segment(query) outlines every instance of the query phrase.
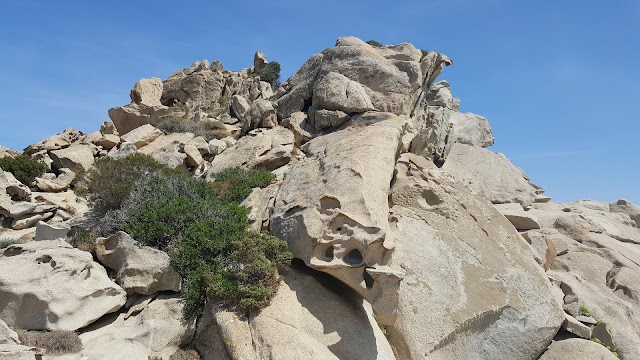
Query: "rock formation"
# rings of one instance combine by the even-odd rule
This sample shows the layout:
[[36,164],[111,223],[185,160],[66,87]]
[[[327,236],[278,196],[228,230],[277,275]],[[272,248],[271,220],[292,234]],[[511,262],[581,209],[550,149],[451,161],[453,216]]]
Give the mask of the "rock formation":
[[[165,79],[141,79],[130,92],[131,103],[108,110],[111,120],[89,135],[71,128],[26,148],[22,153],[46,164],[48,171],[29,184],[19,182],[11,172],[0,170],[0,358],[31,359],[48,353],[21,343],[14,330],[76,330],[84,349],[70,358],[107,359],[167,359],[185,349],[196,349],[201,359],[448,359],[639,359],[640,347],[640,208],[627,200],[604,203],[586,200],[567,204],[555,203],[507,158],[488,149],[495,142],[488,120],[477,114],[459,112],[460,100],[453,97],[450,84],[437,78],[453,61],[442,53],[422,51],[407,43],[391,46],[374,46],[353,37],[342,37],[332,47],[310,57],[300,69],[277,89],[259,77],[269,62],[262,52],[256,52],[252,66],[240,71],[227,71],[220,62],[198,61]],[[172,269],[169,254],[143,245],[122,231],[89,243],[91,253],[70,246],[68,236],[75,227],[91,220],[92,212],[85,198],[76,194],[79,175],[103,157],[122,158],[139,151],[166,165],[212,182],[223,169],[238,167],[270,170],[278,180],[264,189],[255,189],[246,200],[251,230],[268,232],[286,241],[295,258],[270,304],[261,311],[240,313],[209,300],[199,319],[184,319],[180,276]],[[0,158],[19,153],[0,147]]]

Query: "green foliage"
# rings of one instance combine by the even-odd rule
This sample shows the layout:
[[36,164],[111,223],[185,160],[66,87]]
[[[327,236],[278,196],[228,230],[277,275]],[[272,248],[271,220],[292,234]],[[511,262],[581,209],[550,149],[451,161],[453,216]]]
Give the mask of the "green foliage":
[[580,314],[588,317],[592,315],[591,314],[589,310],[586,306],[587,305],[581,304],[579,310]]
[[88,230],[76,228],[72,228],[69,238],[68,242],[73,246],[81,250],[89,252],[95,252],[95,241],[98,236],[97,230]]
[[252,187],[262,187],[268,185],[274,178],[270,172],[239,169],[230,169],[218,174],[214,184],[180,173],[160,173],[140,178],[131,188],[127,197],[116,210],[109,211],[104,218],[103,230],[107,233],[123,230],[142,243],[169,252],[172,267],[184,278],[182,295],[185,300],[185,314],[190,317],[198,315],[208,297],[246,311],[265,306],[275,293],[279,279],[277,270],[290,262],[291,258],[286,242],[269,235],[249,232],[247,215],[250,210],[239,203],[249,195]]
[[118,159],[107,157],[96,160],[93,167],[88,172],[81,174],[79,183],[76,187],[76,193],[87,196],[94,209],[98,212],[103,214],[110,210],[118,209],[128,196],[132,187],[138,179],[157,174],[174,174],[179,172],[177,170],[173,170],[159,163],[150,156],[139,153],[136,153],[124,158]]
[[368,44],[375,47],[380,47],[384,46],[382,44],[375,40],[370,40],[366,42]]
[[265,187],[275,180],[275,176],[271,172],[264,170],[253,170],[249,171],[241,168],[228,168],[214,175],[215,181],[214,190],[217,196],[222,198],[225,201],[233,201],[240,202],[249,196],[253,188],[260,187]]
[[270,83],[274,90],[279,87],[280,81],[279,83],[280,77],[281,66],[277,61],[272,61],[263,66],[265,67],[256,73],[260,78],[260,80]]
[[28,185],[32,183],[36,177],[42,176],[47,171],[47,165],[35,160],[28,156],[23,155],[19,155],[15,157],[6,157],[0,158],[0,168],[5,171],[12,173],[19,181],[26,185]]
[[387,337],[389,336],[389,332],[386,326],[382,323],[374,316],[375,319],[378,326],[382,332],[385,337]]

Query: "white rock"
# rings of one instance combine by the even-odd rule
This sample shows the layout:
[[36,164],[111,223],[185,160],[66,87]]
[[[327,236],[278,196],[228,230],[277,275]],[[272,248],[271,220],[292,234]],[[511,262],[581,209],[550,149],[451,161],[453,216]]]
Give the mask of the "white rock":
[[467,113],[451,112],[449,120],[452,125],[453,123],[453,129],[452,133],[453,141],[456,142],[474,146],[487,147],[494,144],[494,140],[489,122],[484,117],[471,113]]
[[610,211],[616,213],[623,213],[628,215],[636,224],[636,226],[640,228],[640,207],[634,204],[627,200],[621,199],[616,202],[610,204]]
[[227,145],[225,141],[217,139],[213,139],[208,142],[209,154],[213,155],[217,155],[223,152],[227,147]]
[[4,249],[0,255],[0,316],[9,326],[31,330],[63,330],[74,331],[91,323],[105,314],[116,311],[125,303],[126,293],[108,278],[106,271],[100,264],[94,262],[90,253],[75,249],[63,240],[51,240],[12,245]]
[[43,178],[35,178],[36,186],[41,190],[47,192],[59,192],[67,190],[73,181],[76,177],[76,173],[71,170],[67,168],[59,169],[60,174],[54,179],[50,180]]
[[43,150],[53,150],[62,148],[67,146],[81,142],[84,138],[85,134],[81,131],[69,128],[67,128],[62,132],[46,139],[38,143],[29,146],[24,150],[25,155],[32,155],[39,152]]
[[461,144],[453,144],[442,170],[451,175],[458,181],[473,190],[483,195],[493,203],[519,203],[525,206],[531,204],[537,196],[535,187],[520,168],[514,167],[504,155],[495,153],[489,150],[478,147]]
[[128,294],[136,293],[144,295],[149,295],[159,291],[180,291],[181,278],[170,265],[170,260],[168,255],[162,251],[141,245],[127,234],[120,231],[106,238],[101,237],[96,240],[96,254],[101,263],[117,272],[116,281]]
[[94,142],[97,145],[102,147],[107,150],[109,150],[113,148],[118,145],[121,141],[120,137],[118,135],[110,134],[103,134],[99,139]]
[[427,358],[432,359],[535,359],[551,341],[564,319],[562,308],[555,298],[543,269],[531,258],[529,246],[518,234],[510,223],[484,198],[470,193],[465,187],[453,182],[430,161],[412,154],[402,154],[396,167],[396,173],[390,195],[391,208],[390,223],[396,246],[388,264],[391,268],[406,271],[406,276],[400,284],[398,318],[390,330],[389,340],[398,358],[407,359]]
[[163,88],[163,84],[161,79],[155,77],[148,79],[142,79],[137,82],[132,90],[131,89],[130,95],[131,101],[137,104],[143,104],[149,106],[161,106],[160,97],[161,99]]
[[56,169],[68,168],[76,174],[82,171],[86,171],[93,165],[94,159],[93,151],[90,145],[72,145],[72,146],[62,149],[50,151],[50,155],[52,160],[52,166]]
[[83,346],[82,355],[92,360],[109,360],[116,359],[147,360],[155,355],[166,360],[179,348],[187,345],[193,336],[195,324],[195,319],[186,321],[183,317],[183,301],[175,296],[160,294],[152,301],[132,307],[136,311],[112,315],[86,328],[80,336]]
[[541,225],[535,216],[525,210],[520,204],[514,203],[507,204],[495,204],[495,206],[501,214],[507,218],[513,225],[517,230],[523,230],[540,229]]
[[66,240],[70,230],[70,226],[66,224],[57,224],[51,225],[41,221],[36,225],[35,241],[50,240],[54,240],[61,239]]
[[138,150],[144,146],[149,144],[162,135],[163,135],[163,132],[152,125],[146,124],[132,130],[121,137],[121,142],[133,143]]
[[195,146],[190,144],[186,144],[183,148],[183,151],[186,156],[185,162],[187,166],[192,167],[196,167],[198,166],[204,161],[200,152]]
[[314,84],[312,103],[315,108],[322,109],[340,111],[347,113],[360,113],[375,109],[369,97],[361,84],[351,80],[345,76],[336,72],[330,72]]

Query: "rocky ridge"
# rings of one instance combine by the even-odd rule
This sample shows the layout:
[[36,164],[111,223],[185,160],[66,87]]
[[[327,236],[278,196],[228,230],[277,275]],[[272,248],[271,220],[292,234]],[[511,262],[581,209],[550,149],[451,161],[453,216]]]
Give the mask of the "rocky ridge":
[[[44,350],[22,345],[13,330],[77,331],[83,346],[81,353],[58,356],[44,353],[44,359],[168,359],[181,348],[195,348],[202,359],[606,359],[639,359],[640,344],[640,208],[624,199],[610,204],[585,200],[566,204],[556,203],[505,157],[486,148],[495,143],[488,120],[476,114],[459,112],[460,99],[453,98],[449,82],[436,80],[446,66],[454,64],[445,54],[422,51],[407,43],[378,48],[353,37],[343,37],[334,46],[312,56],[292,77],[276,89],[256,75],[269,61],[258,51],[253,66],[239,71],[227,71],[220,62],[199,61],[165,79],[141,79],[130,92],[131,103],[108,110],[111,120],[89,135],[71,128],[24,149],[23,154],[47,164],[48,172],[30,184],[22,184],[10,172],[0,171],[0,268],[0,359],[35,359]],[[67,244],[69,231],[90,216],[89,204],[74,192],[77,175],[91,168],[96,158],[125,156],[140,151],[169,166],[212,181],[214,173],[236,166],[271,170],[279,180],[265,189],[255,189],[244,205],[251,207],[252,230],[267,231],[287,241],[295,259],[271,304],[258,313],[237,314],[210,303],[197,321],[183,319],[179,277],[170,267],[167,254],[140,244],[123,232],[95,240],[96,258]],[[167,131],[166,122],[182,123],[209,133]],[[0,146],[0,158],[19,154]]]

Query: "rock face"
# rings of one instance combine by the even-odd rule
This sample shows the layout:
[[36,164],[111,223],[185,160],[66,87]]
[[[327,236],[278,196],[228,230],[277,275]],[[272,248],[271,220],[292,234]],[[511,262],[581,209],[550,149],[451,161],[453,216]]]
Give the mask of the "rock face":
[[443,167],[444,171],[471,189],[483,195],[493,203],[497,204],[506,203],[519,203],[525,206],[531,204],[537,196],[537,187],[532,184],[522,170],[512,165],[504,155],[495,153],[479,147],[462,144],[454,144]]
[[105,314],[116,311],[125,303],[126,293],[108,278],[104,268],[93,261],[90,254],[73,248],[63,240],[51,240],[12,245],[2,250],[0,257],[0,317],[12,327],[33,330],[65,330],[74,331],[91,323]]
[[77,144],[79,145],[73,145],[67,148],[51,151],[50,155],[53,162],[52,164],[54,168],[58,169],[67,168],[76,173],[88,170],[92,165],[94,161],[93,151],[90,146]]
[[493,145],[494,141],[491,128],[487,119],[478,115],[470,113],[451,112],[449,120],[453,127],[453,136],[454,142],[475,146],[486,147]]
[[550,285],[542,270],[532,259],[529,248],[507,220],[503,217],[485,200],[448,179],[430,162],[413,154],[403,154],[398,162],[391,192],[391,229],[396,245],[388,266],[405,271],[405,279],[400,283],[398,318],[390,330],[389,341],[400,359],[418,359],[427,355],[429,359],[534,359],[541,354],[553,338],[564,319],[561,307],[553,298]]
[[[383,321],[392,322],[395,310],[393,288],[397,286],[402,276],[378,266],[382,264],[388,252],[393,246],[393,241],[388,235],[388,210],[387,195],[399,146],[403,121],[395,115],[387,114],[375,124],[353,123],[345,129],[313,139],[303,147],[307,158],[295,164],[286,174],[276,199],[270,227],[273,234],[289,242],[289,247],[295,257],[303,260],[311,268],[328,273],[344,282],[372,303],[377,315]],[[376,279],[379,283],[372,287],[365,286],[364,279],[369,277]]]
[[100,360],[117,359],[146,360],[155,356],[167,359],[179,348],[188,344],[193,336],[196,322],[185,320],[182,315],[183,305],[182,300],[169,295],[158,295],[158,296],[142,298],[133,305],[127,313],[115,314],[105,318],[87,328],[80,336],[83,346],[82,355],[92,359]]
[[129,294],[134,293],[149,295],[159,291],[179,291],[181,280],[179,275],[171,268],[169,256],[162,251],[146,246],[141,246],[127,234],[120,231],[106,238],[97,238],[96,243],[96,254],[101,263],[117,272],[116,281]]
[[591,341],[580,339],[565,339],[567,340],[554,341],[539,359],[542,360],[570,360],[574,359],[593,360],[615,360],[619,358],[615,356],[608,350],[603,346]]

